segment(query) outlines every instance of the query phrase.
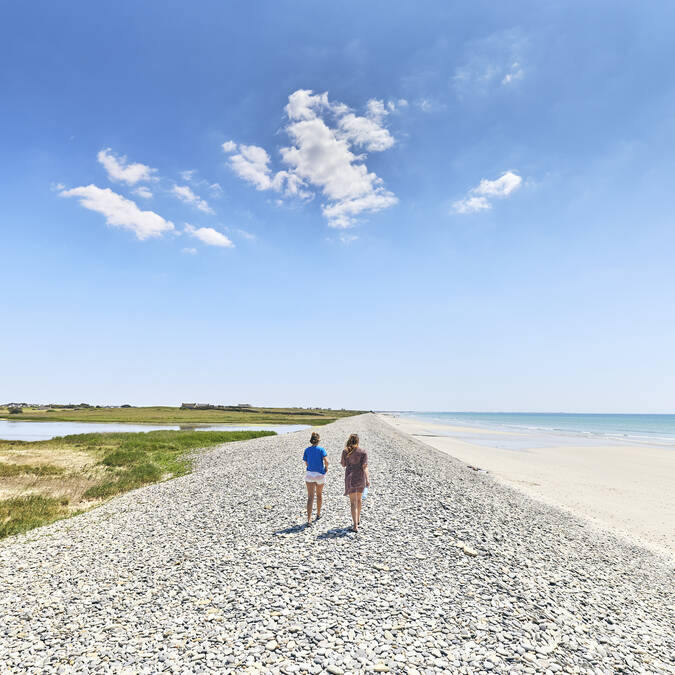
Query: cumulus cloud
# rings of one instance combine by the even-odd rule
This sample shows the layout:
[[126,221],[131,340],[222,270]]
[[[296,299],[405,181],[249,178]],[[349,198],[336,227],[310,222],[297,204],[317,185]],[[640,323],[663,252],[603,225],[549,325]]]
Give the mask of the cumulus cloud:
[[268,154],[264,148],[253,145],[240,145],[238,153],[231,156],[230,161],[231,166],[235,172],[243,179],[252,184],[259,190],[266,190],[272,188],[271,170],[269,166],[270,158]]
[[385,209],[397,203],[397,197],[384,187],[381,178],[369,171],[365,163],[365,152],[380,152],[391,148],[396,142],[384,124],[385,117],[398,106],[403,107],[402,99],[392,107],[377,99],[368,100],[364,115],[357,115],[344,103],[329,100],[327,93],[316,94],[310,90],[298,90],[290,95],[285,110],[287,121],[284,130],[291,142],[288,146],[281,147],[279,152],[284,168],[275,172],[270,165],[271,159],[267,151],[261,146],[236,144],[233,140],[223,144],[223,149],[230,155],[229,164],[236,174],[262,191],[273,190],[285,196],[307,199],[317,195],[323,198],[322,211],[330,227],[345,228],[355,225],[359,216]]
[[[317,113],[330,108],[328,100],[327,92],[320,94],[315,94],[310,90],[298,90],[289,96],[288,103],[285,107],[286,114],[290,120],[308,120],[317,118]],[[334,108],[346,111],[348,109],[344,104],[336,103]]]
[[128,185],[134,185],[140,182],[155,180],[156,169],[140,163],[128,163],[126,156],[116,156],[109,147],[98,152],[97,159],[105,169],[110,180],[117,182],[122,182]]
[[136,188],[133,192],[134,194],[145,199],[153,198],[153,194],[151,190],[144,186]]
[[497,179],[490,181],[486,179],[482,179],[477,187],[473,190],[476,194],[495,197],[506,197],[514,191],[519,188],[522,182],[522,178],[517,174],[511,171],[507,171]]
[[84,208],[101,213],[105,218],[108,225],[127,229],[133,232],[140,241],[152,237],[157,237],[174,230],[174,224],[152,211],[140,210],[136,203],[114,192],[108,188],[103,189],[91,184],[70,189],[63,189],[59,194],[63,197],[76,197]]
[[493,208],[491,198],[503,198],[507,197],[520,187],[522,183],[522,177],[511,171],[506,171],[498,178],[491,181],[486,179],[482,179],[477,187],[470,190],[465,198],[454,202],[452,206],[453,212],[461,214],[473,213]]
[[199,210],[206,213],[213,214],[214,212],[207,202],[194,193],[190,187],[186,185],[182,186],[178,185],[174,185],[172,189],[172,193],[183,202],[194,206]]
[[205,227],[197,228],[189,224],[185,224],[185,232],[190,235],[198,239],[203,243],[211,246],[226,247],[232,247],[235,245],[228,237],[214,229],[215,228]]
[[388,113],[382,101],[372,100],[367,104],[368,112],[366,117],[356,115],[349,113],[342,116],[338,121],[339,130],[338,135],[354,145],[362,147],[369,151],[385,151],[394,145],[394,140],[389,131],[382,126],[382,120]]
[[472,213],[484,210],[487,210],[491,208],[490,202],[484,197],[469,196],[453,203],[453,208],[456,213],[463,214]]

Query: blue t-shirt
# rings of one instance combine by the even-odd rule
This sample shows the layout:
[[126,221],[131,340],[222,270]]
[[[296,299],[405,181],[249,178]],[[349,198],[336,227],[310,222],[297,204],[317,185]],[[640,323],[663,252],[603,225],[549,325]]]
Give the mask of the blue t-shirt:
[[323,458],[327,456],[326,450],[320,446],[313,446],[313,445],[306,448],[303,455],[303,460],[307,462],[307,470],[313,472],[324,474],[326,471],[324,467]]

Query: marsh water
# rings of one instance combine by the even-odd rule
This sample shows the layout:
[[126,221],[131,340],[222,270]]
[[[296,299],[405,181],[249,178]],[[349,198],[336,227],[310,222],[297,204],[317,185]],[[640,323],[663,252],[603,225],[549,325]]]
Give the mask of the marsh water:
[[161,425],[149,424],[69,422],[41,422],[0,420],[0,440],[16,440],[29,441],[48,440],[52,438],[75,434],[117,432],[147,432],[157,430],[227,431],[267,430],[282,434],[307,429],[309,425],[254,425],[200,424]]

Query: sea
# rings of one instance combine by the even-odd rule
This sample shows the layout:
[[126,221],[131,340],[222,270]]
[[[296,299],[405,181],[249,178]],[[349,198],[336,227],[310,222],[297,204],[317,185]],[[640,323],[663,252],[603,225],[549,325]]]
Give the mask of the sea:
[[[548,445],[557,444],[561,445],[634,444],[656,445],[675,448],[675,414],[597,414],[565,413],[522,413],[502,412],[496,413],[474,412],[430,412],[398,411],[392,414],[428,422],[431,426],[436,424],[467,428],[473,428],[491,432],[491,438],[484,438],[481,444],[520,449],[527,446],[535,447],[544,443]],[[459,431],[446,434],[455,437],[465,437],[472,442],[477,442],[479,435]]]

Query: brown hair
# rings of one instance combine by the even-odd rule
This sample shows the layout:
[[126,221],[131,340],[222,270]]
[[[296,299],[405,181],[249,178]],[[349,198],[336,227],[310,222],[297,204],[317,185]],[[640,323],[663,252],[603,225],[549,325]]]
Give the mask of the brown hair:
[[348,456],[358,447],[359,443],[359,436],[356,434],[351,434],[348,439],[345,447],[346,447],[347,454]]
[[316,432],[312,432],[310,439],[310,443],[313,445],[317,445],[319,443],[320,437],[318,433]]

